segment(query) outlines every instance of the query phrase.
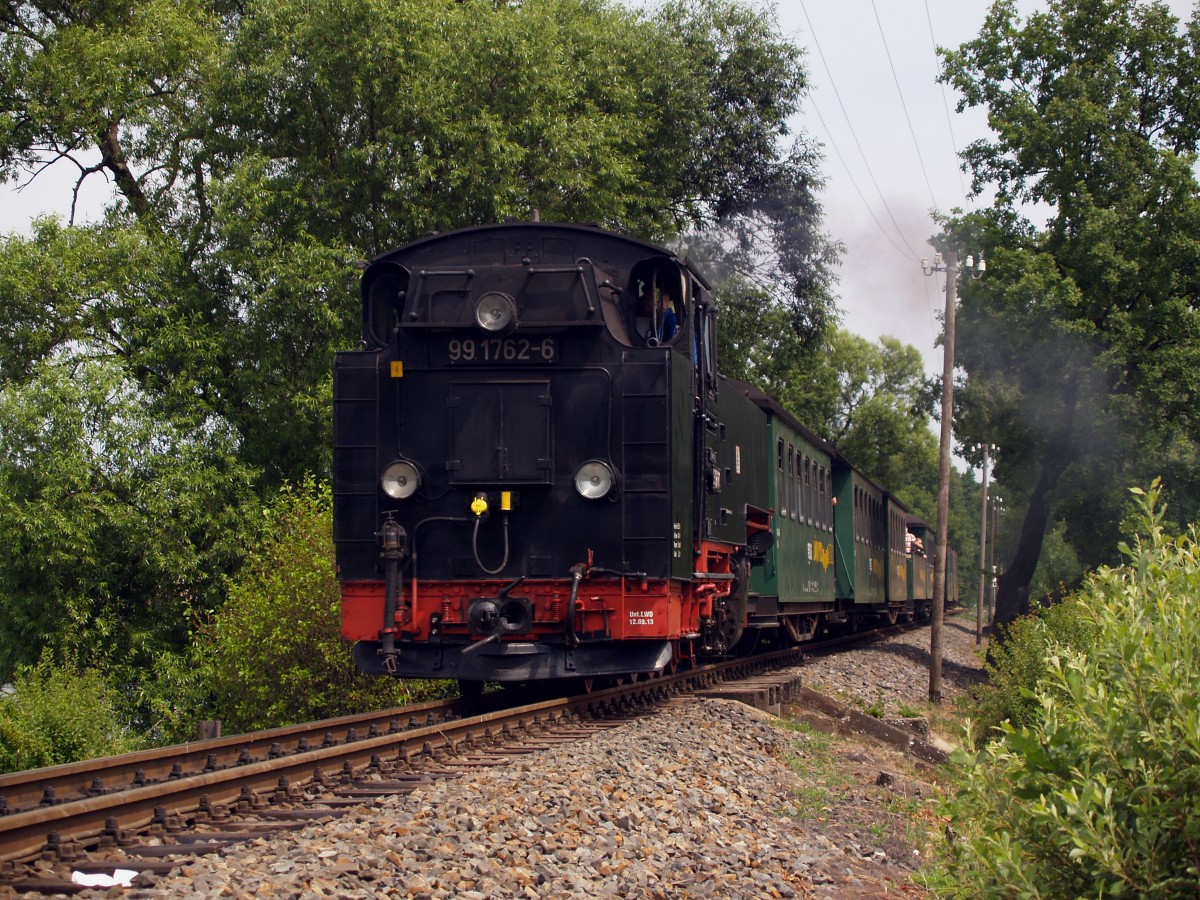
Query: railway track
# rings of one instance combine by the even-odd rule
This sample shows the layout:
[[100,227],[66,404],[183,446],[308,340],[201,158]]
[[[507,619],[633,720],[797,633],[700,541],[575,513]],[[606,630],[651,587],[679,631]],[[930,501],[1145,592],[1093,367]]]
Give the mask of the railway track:
[[742,685],[769,707],[800,686],[798,676],[764,676],[767,671],[800,663],[801,650],[791,649],[709,666],[589,694],[477,714],[466,714],[461,701],[453,700],[196,743],[0,777],[0,793],[7,812],[0,815],[0,890],[7,892],[73,893],[85,889],[69,880],[72,873],[129,871],[160,873],[229,844],[343,815],[347,810],[382,795],[406,792],[437,778],[455,777],[474,767],[504,764],[508,759],[555,743],[580,740],[685,692],[720,694]]

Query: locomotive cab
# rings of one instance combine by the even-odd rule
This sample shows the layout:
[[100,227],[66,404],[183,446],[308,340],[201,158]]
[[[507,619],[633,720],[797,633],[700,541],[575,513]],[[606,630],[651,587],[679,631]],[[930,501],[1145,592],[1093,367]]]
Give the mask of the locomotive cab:
[[630,277],[630,284],[625,294],[625,316],[631,326],[632,345],[652,347],[668,346],[680,340],[688,325],[686,300],[688,280],[685,273],[676,262],[660,259],[648,259],[635,266]]

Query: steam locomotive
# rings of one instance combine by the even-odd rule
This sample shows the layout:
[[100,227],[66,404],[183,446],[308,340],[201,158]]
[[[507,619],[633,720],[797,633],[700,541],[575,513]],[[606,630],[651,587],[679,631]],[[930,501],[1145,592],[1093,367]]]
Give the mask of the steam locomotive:
[[[810,639],[820,630],[928,614],[932,563],[919,547],[932,544],[928,526],[771,398],[718,372],[716,304],[704,276],[665,248],[589,226],[533,222],[491,225],[430,236],[375,258],[362,277],[362,345],[336,355],[334,390],[334,534],[342,600],[342,630],[362,671],[385,676],[457,679],[465,685],[639,676],[736,653],[766,637],[782,644]],[[948,594],[957,591],[953,557],[948,555]]]

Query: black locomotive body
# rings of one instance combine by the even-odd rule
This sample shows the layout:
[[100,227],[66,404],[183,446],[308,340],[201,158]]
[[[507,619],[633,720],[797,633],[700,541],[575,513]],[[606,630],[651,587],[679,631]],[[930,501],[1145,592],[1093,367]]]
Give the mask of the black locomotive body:
[[[821,616],[844,621],[860,613],[915,608],[907,590],[902,536],[887,535],[904,510],[765,396],[719,376],[716,361],[716,306],[701,275],[666,249],[595,228],[568,224],[518,223],[480,227],[428,237],[377,258],[363,272],[363,347],[337,355],[335,364],[334,533],[343,598],[343,635],[356,643],[355,660],[367,672],[400,676],[515,682],[659,672],[678,663],[730,654],[749,629],[784,628],[797,639],[811,636]],[[867,560],[844,593],[834,557]],[[789,474],[779,472],[778,441],[791,446]],[[844,482],[863,494],[845,505],[838,497]]]

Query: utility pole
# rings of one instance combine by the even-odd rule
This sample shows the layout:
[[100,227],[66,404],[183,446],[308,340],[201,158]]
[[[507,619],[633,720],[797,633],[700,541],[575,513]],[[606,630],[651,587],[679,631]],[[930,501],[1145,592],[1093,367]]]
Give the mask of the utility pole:
[[983,447],[982,488],[979,570],[980,576],[976,618],[976,645],[981,644],[982,640],[983,616],[986,582],[990,580],[990,574],[987,564],[988,489],[989,444],[985,443]]
[[951,248],[946,252],[944,266],[936,256],[932,268],[921,262],[927,276],[938,270],[946,273],[946,299],[943,342],[944,353],[940,440],[935,563],[931,624],[929,698],[934,704],[942,701],[942,666],[948,524],[949,512],[949,489],[953,399],[953,376],[955,364],[955,319],[957,276],[957,251]]
[[995,608],[996,577],[995,554],[998,531],[998,517],[999,509],[1002,503],[1002,498],[998,496],[993,496],[991,502],[992,523],[991,528],[991,541],[989,553],[989,597],[988,618],[989,626],[994,618]]
[[[921,265],[927,277],[936,272],[946,272],[946,302],[944,318],[943,343],[944,354],[940,436],[936,544],[931,626],[929,699],[935,704],[942,701],[942,652],[946,585],[953,402],[953,376],[955,365],[955,323],[958,264],[957,250],[948,249],[943,263],[942,254],[937,253],[932,267],[925,258]],[[972,278],[978,278],[987,268],[981,254],[976,270],[974,257],[967,255],[964,265]]]

